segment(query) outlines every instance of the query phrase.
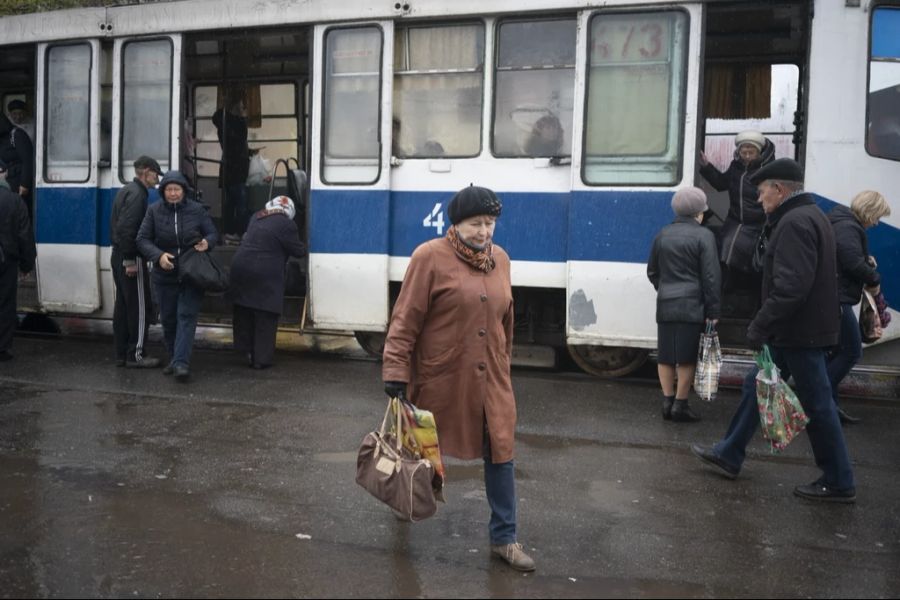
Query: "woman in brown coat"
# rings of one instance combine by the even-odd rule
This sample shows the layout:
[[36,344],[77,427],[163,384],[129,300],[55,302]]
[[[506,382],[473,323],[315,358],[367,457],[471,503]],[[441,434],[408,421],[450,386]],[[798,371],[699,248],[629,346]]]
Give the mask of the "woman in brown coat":
[[513,458],[516,409],[510,374],[513,325],[513,310],[509,256],[491,241],[502,204],[492,190],[472,185],[455,194],[447,209],[452,225],[446,236],[422,244],[413,252],[393,314],[384,349],[383,379],[388,396],[407,398],[414,404],[434,413],[442,453],[461,459],[483,458],[486,492],[492,513],[489,527],[491,551],[519,571],[534,571],[534,562],[516,541],[516,501]]

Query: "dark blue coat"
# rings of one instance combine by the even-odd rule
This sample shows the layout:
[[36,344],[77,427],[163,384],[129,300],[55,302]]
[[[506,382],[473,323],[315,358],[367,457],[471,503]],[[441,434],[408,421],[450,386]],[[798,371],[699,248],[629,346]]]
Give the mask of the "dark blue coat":
[[229,296],[233,303],[245,307],[280,314],[283,306],[285,265],[289,257],[300,257],[305,255],[307,249],[300,240],[297,225],[281,210],[263,210],[258,212],[251,218],[247,232],[234,256],[231,266]]
[[880,284],[880,275],[867,261],[869,255],[867,239],[865,229],[849,208],[840,205],[833,208],[828,216],[834,230],[837,253],[837,258],[839,273],[839,298],[841,303],[850,304],[856,304],[861,300],[863,285],[876,286]]
[[[211,250],[218,241],[218,234],[206,208],[201,204],[186,197],[181,201],[174,205],[162,200],[153,204],[148,208],[137,235],[137,247],[142,256],[154,264],[152,275],[154,283],[178,284],[177,256],[205,237]],[[165,251],[176,257],[176,270],[164,271],[159,265],[159,258]],[[160,184],[160,190],[164,187],[170,171]],[[187,189],[186,179],[182,186]]]

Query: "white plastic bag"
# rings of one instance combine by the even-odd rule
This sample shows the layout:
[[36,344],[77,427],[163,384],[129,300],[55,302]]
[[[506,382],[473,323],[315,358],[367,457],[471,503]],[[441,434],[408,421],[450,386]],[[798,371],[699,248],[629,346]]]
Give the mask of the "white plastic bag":
[[246,183],[249,186],[253,186],[266,184],[271,181],[271,171],[272,167],[270,161],[265,158],[258,152],[252,156],[249,167],[248,176]]

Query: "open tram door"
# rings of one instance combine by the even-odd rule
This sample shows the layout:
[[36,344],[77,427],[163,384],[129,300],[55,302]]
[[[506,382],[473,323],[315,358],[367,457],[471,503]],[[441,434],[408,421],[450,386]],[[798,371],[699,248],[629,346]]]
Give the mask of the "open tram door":
[[99,39],[81,41],[38,44],[37,67],[39,90],[36,112],[36,182],[34,216],[38,256],[37,275],[40,304],[47,311],[82,314],[91,314],[101,307],[99,251],[103,234],[100,216],[101,103],[100,92],[101,74],[105,66]]
[[370,22],[314,27],[314,71],[316,75],[313,92],[309,210],[309,309],[307,318],[316,329],[382,333],[387,329],[389,313],[388,270],[390,206],[390,144],[385,143],[391,130],[391,80],[383,74],[389,72],[394,25],[388,21]]

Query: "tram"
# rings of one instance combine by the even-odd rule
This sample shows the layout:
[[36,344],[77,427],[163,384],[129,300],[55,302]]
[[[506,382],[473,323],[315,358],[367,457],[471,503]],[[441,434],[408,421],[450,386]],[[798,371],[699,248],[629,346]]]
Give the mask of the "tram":
[[[220,227],[225,197],[220,185],[221,150],[211,118],[230,90],[240,89],[248,109],[249,147],[272,164],[287,158],[291,169],[275,169],[274,183],[248,187],[252,206],[259,207],[275,189],[300,195],[299,228],[309,247],[309,259],[290,265],[283,326],[310,331],[353,331],[366,349],[378,353],[410,254],[418,244],[447,232],[446,206],[455,191],[471,183],[493,188],[505,204],[494,238],[512,257],[517,346],[568,351],[579,366],[599,376],[625,375],[639,367],[655,344],[655,292],[644,274],[652,238],[671,219],[670,198],[679,186],[700,184],[698,154],[703,149],[723,169],[731,158],[733,133],[753,126],[775,141],[779,156],[793,156],[805,166],[807,187],[825,207],[847,203],[861,189],[879,189],[895,204],[900,183],[900,2],[868,0],[677,1],[611,0],[401,0],[395,1],[183,0],[0,17],[0,98],[24,100],[35,115],[36,178],[33,205],[38,258],[35,281],[20,291],[21,310],[110,319],[113,307],[108,221],[114,192],[132,178],[131,163],[143,153],[188,172]],[[878,258],[887,300],[900,303],[900,207],[870,233],[870,251]],[[748,316],[726,298],[722,327],[726,345],[740,347]],[[207,321],[226,322],[230,311],[221,298],[209,297],[203,313]],[[878,360],[896,366],[897,327],[887,329]],[[728,198],[713,194],[712,209],[724,219]],[[224,244],[216,250],[227,265],[233,247]]]

